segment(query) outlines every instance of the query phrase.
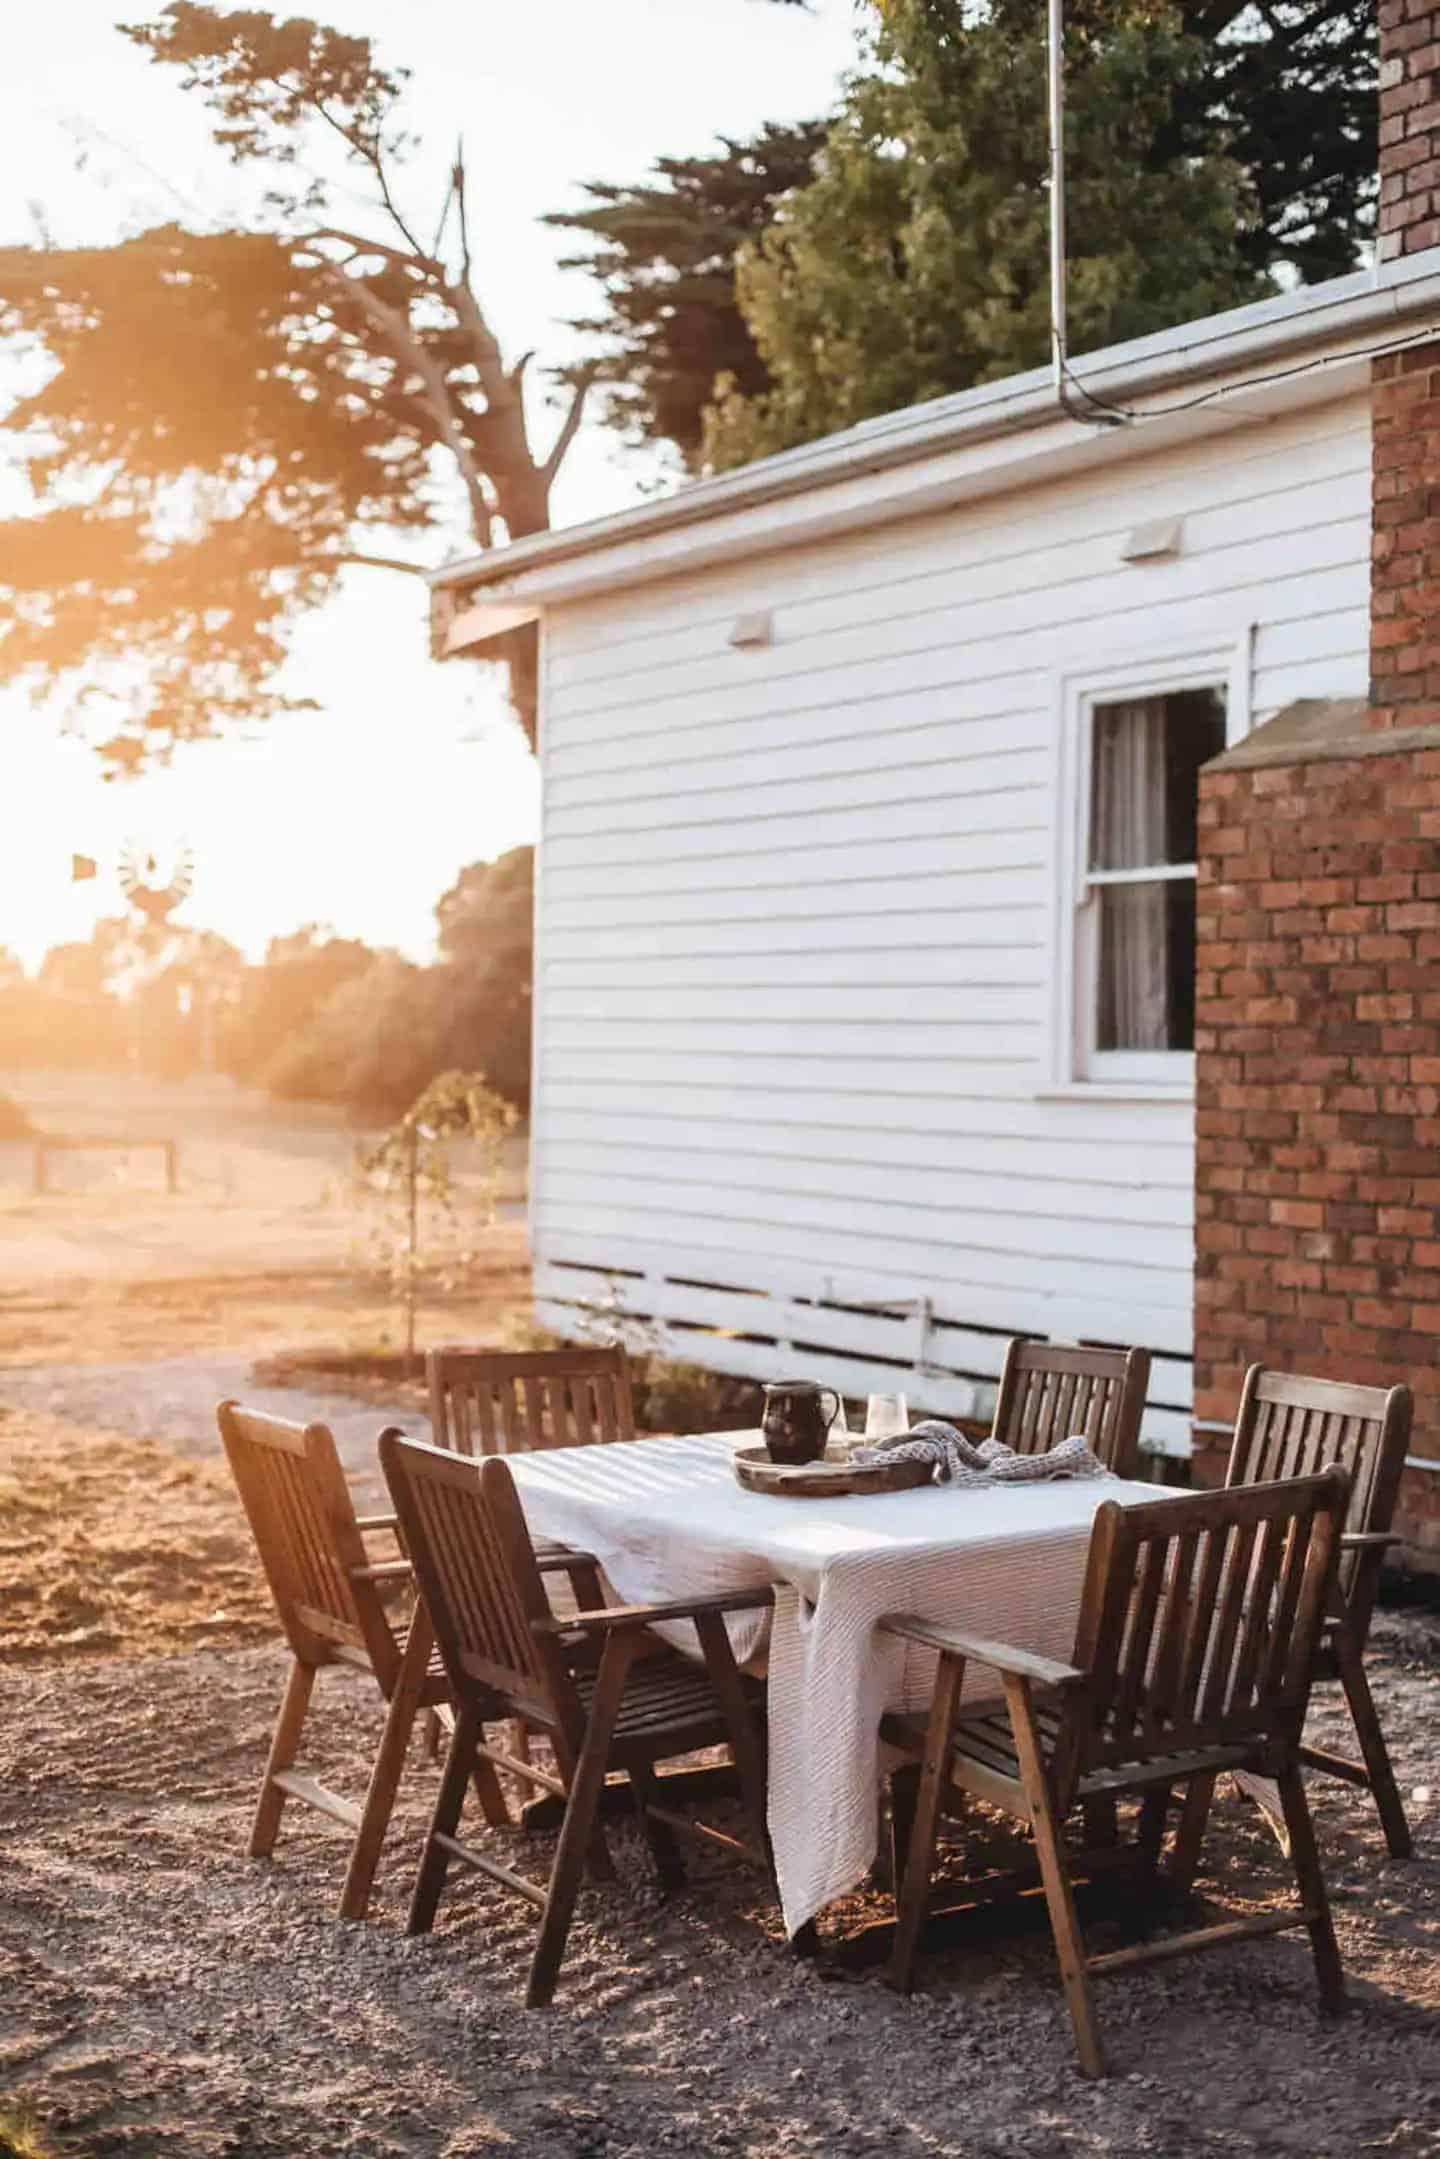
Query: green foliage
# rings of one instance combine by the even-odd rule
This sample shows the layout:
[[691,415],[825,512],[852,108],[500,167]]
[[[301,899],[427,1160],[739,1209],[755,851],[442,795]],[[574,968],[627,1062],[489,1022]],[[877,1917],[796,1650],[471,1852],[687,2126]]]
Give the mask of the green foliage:
[[[1250,189],[1236,238],[1242,258],[1257,272],[1286,266],[1305,283],[1340,276],[1356,267],[1371,233],[1378,185],[1377,10],[1370,0],[1175,0],[1180,26],[1202,54],[1202,64],[1175,85],[1173,146],[1182,155],[1201,158],[1222,146],[1244,171]],[[1115,13],[1116,0],[1066,0],[1067,23],[1083,39]],[[1021,34],[1028,34],[1034,13],[1029,0],[998,0]],[[933,15],[955,15],[958,0],[929,0]]]
[[533,849],[523,848],[466,869],[436,906],[440,960],[427,968],[357,945],[355,963],[325,992],[305,1002],[301,983],[300,1023],[282,1037],[271,1031],[271,1050],[258,1067],[268,1088],[281,1097],[339,1102],[361,1116],[396,1116],[438,1070],[483,1068],[498,1092],[522,1111],[528,1106],[530,1081]]
[[224,1024],[219,1047],[221,1067],[237,1080],[252,1081],[265,1077],[272,1066],[311,1040],[318,1018],[331,996],[372,968],[376,955],[362,940],[337,937],[317,925],[311,925],[271,941],[263,967],[249,969]]
[[693,466],[703,444],[703,414],[719,375],[729,376],[743,395],[754,395],[768,387],[770,377],[736,301],[734,270],[738,247],[764,230],[780,197],[807,181],[826,132],[822,122],[765,126],[749,140],[724,139],[719,154],[659,158],[649,181],[633,184],[585,183],[586,208],[549,215],[544,222],[592,241],[592,252],[562,257],[562,268],[588,268],[602,287],[605,311],[570,325],[604,341],[596,378],[607,387],[601,416],[633,442],[670,442]]
[[[451,1070],[438,1076],[419,1094],[405,1115],[357,1158],[352,1189],[355,1200],[370,1214],[370,1252],[381,1263],[404,1314],[407,1357],[414,1358],[416,1306],[427,1282],[447,1290],[457,1287],[474,1258],[475,1231],[493,1226],[503,1161],[503,1143],[519,1122],[515,1109],[491,1089],[481,1073]],[[451,1146],[465,1141],[478,1156],[478,1187],[460,1188],[452,1174]]]
[[[930,0],[891,0],[869,71],[852,79],[811,184],[786,199],[768,233],[740,255],[739,299],[775,385],[753,398],[727,384],[707,420],[708,461],[725,469],[872,416],[1042,363],[1048,351],[1048,209],[1042,0],[1012,0],[1003,19]],[[1154,331],[1260,295],[1266,287],[1236,246],[1248,199],[1241,170],[1225,156],[1185,157],[1175,145],[1176,95],[1199,79],[1206,55],[1169,9],[1150,0],[1113,0],[1094,30],[1072,29],[1068,48],[1071,348],[1078,351]],[[1017,36],[1015,15],[1023,6],[1028,35]]]
[[257,967],[213,932],[170,928],[157,932],[123,919],[102,919],[89,940],[52,947],[34,980],[0,948],[0,1067],[105,1070],[130,1066],[170,1078],[213,1069],[286,1098],[335,1103],[368,1120],[398,1117],[440,1071],[485,1070],[497,1092],[522,1112],[528,1107],[530,1076],[533,850],[526,847],[464,870],[437,904],[439,960],[426,967],[312,924],[273,941]]

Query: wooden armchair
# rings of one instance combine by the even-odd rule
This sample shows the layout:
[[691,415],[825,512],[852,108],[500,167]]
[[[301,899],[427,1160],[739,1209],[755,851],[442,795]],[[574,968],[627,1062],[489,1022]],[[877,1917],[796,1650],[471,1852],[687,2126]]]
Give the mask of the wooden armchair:
[[1411,1836],[1365,1670],[1364,1657],[1384,1554],[1395,1542],[1392,1525],[1412,1424],[1413,1400],[1408,1387],[1363,1388],[1285,1374],[1256,1365],[1246,1373],[1226,1478],[1227,1489],[1281,1476],[1309,1475],[1336,1461],[1351,1473],[1350,1499],[1340,1553],[1334,1604],[1321,1641],[1316,1677],[1342,1684],[1363,1759],[1360,1763],[1310,1746],[1301,1749],[1302,1760],[1321,1772],[1366,1787],[1373,1795],[1391,1856],[1409,1857]]
[[[342,1918],[363,1918],[417,1710],[449,1700],[449,1684],[433,1652],[429,1622],[418,1607],[397,1623],[382,1598],[382,1587],[412,1584],[410,1564],[404,1557],[375,1562],[365,1548],[362,1528],[388,1528],[394,1517],[357,1520],[331,1432],[322,1424],[299,1426],[226,1401],[216,1411],[220,1434],[293,1659],[265,1769],[248,1848],[252,1857],[270,1856],[287,1798],[299,1799],[345,1825],[354,1836],[339,1908]],[[294,1768],[317,1673],[328,1665],[350,1667],[372,1674],[387,1710],[363,1808]],[[477,1772],[477,1791],[488,1819],[498,1824],[510,1819],[493,1770],[486,1763]]]
[[[427,1351],[426,1364],[433,1443],[469,1457],[635,1439],[633,1408],[627,1356],[621,1345],[534,1352],[441,1347]],[[512,1749],[502,1766],[553,1794],[554,1780],[532,1774],[530,1734],[523,1719],[512,1726]],[[571,1574],[571,1584],[582,1605],[597,1606],[603,1601],[591,1574]],[[444,1720],[432,1712],[426,1723],[428,1751],[437,1753]],[[547,1540],[536,1544],[537,1558],[556,1563],[566,1547]]]
[[[380,1443],[382,1465],[454,1695],[456,1722],[408,1918],[409,1933],[429,1931],[452,1860],[475,1868],[540,1908],[542,1917],[527,1988],[527,2006],[546,2006],[553,1996],[586,1855],[601,1880],[612,1875],[597,1803],[608,1770],[625,1770],[662,1885],[672,1886],[683,1876],[675,1832],[698,1834],[736,1851],[750,1848],[665,1808],[656,1764],[703,1748],[730,1744],[759,1855],[766,1851],[763,1755],[722,1615],[770,1602],[770,1592],[738,1593],[667,1606],[591,1609],[556,1617],[549,1607],[511,1474],[502,1459],[474,1463],[387,1431]],[[566,1808],[547,1890],[457,1837],[464,1796],[479,1754],[481,1727],[496,1700],[549,1738],[561,1770]],[[647,1631],[652,1621],[692,1619],[705,1662],[697,1665]]]
[[434,1444],[468,1455],[488,1455],[634,1439],[635,1433],[628,1361],[622,1345],[537,1352],[516,1352],[445,1347],[429,1351],[426,1361]]
[[1138,1461],[1140,1427],[1150,1372],[1150,1355],[1145,1349],[1107,1349],[1047,1344],[1025,1339],[1011,1339],[1003,1366],[991,1436],[1023,1454],[1042,1453],[1072,1434],[1083,1434],[1096,1454],[1116,1475],[1134,1477]]
[[[1028,1823],[1033,1836],[1082,2069],[1093,2077],[1106,2073],[1091,1990],[1091,1976],[1303,1924],[1309,1929],[1323,2008],[1342,2006],[1343,1978],[1300,1771],[1300,1743],[1317,1645],[1332,1595],[1349,1483],[1343,1469],[1320,1476],[1128,1506],[1105,1502],[1096,1515],[1072,1662],[1063,1664],[912,1617],[886,1618],[887,1631],[940,1652],[930,1715],[886,1718],[881,1735],[923,1759],[915,1823],[899,1897],[892,1977],[907,1992],[925,1910],[942,1795],[952,1785]],[[1141,1794],[1139,1857],[1151,1871],[1158,1861],[1172,1792],[1230,1767],[1252,1767],[1277,1778],[1299,1892],[1299,1906],[1087,1957],[1078,1925],[1062,1825],[1074,1804],[1098,1795]],[[959,1707],[965,1670],[972,1660],[1000,1675],[1006,1706]]]

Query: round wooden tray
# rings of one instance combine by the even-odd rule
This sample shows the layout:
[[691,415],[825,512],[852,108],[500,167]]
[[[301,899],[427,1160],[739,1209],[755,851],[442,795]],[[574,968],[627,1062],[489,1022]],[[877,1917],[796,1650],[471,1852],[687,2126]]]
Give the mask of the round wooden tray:
[[874,1463],[822,1459],[799,1466],[773,1463],[763,1445],[748,1445],[736,1449],[733,1456],[735,1476],[745,1488],[759,1493],[794,1498],[830,1498],[853,1494],[902,1491],[930,1483],[934,1466],[927,1461],[905,1460]]

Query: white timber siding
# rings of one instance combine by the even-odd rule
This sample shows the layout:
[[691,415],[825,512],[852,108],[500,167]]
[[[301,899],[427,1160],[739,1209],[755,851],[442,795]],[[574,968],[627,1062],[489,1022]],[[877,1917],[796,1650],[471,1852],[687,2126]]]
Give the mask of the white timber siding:
[[[532,1212],[539,1314],[562,1333],[586,1333],[599,1311],[632,1318],[687,1360],[761,1378],[794,1369],[855,1393],[904,1386],[916,1407],[984,1415],[1009,1334],[1143,1345],[1155,1355],[1146,1444],[1166,1453],[1189,1449],[1194,1118],[1188,1101],[1046,1093],[1058,683],[1079,670],[1248,638],[1252,723],[1302,695],[1364,695],[1368,673],[1369,399],[1353,396],[1023,491],[555,606],[546,612]],[[1172,559],[1126,564],[1119,551],[1136,525],[1182,518],[1182,551]],[[770,612],[774,642],[738,650],[727,642],[736,617]]]

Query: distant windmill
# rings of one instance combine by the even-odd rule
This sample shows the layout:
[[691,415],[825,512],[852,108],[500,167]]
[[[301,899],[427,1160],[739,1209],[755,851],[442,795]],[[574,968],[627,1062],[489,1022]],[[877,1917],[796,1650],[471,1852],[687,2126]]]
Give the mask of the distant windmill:
[[160,863],[155,853],[129,843],[121,853],[118,872],[120,885],[130,903],[153,930],[162,928],[191,892],[194,876],[194,856],[189,848],[182,848],[176,857],[169,879],[163,883]]

